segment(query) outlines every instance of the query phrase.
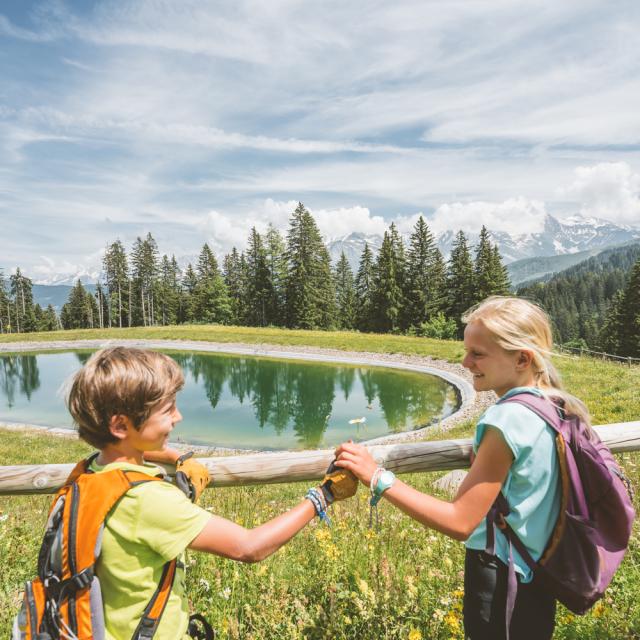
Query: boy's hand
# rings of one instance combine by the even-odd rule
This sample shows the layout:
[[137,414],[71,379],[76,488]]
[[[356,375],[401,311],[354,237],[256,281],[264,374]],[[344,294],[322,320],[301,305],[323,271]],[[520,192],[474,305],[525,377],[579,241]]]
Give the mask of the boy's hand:
[[165,448],[165,449],[153,451],[144,451],[143,456],[145,461],[155,463],[171,465],[175,465],[181,456],[182,454],[177,450],[169,448]]
[[375,471],[378,466],[365,446],[351,442],[347,442],[340,445],[336,450],[336,465],[346,470],[350,471],[368,487]]
[[320,487],[328,503],[330,504],[335,501],[339,501],[351,497],[356,493],[358,485],[357,478],[349,471],[337,467],[334,460],[329,466],[326,472]]
[[210,482],[210,477],[208,469],[200,463],[192,459],[193,451],[179,457],[176,462],[176,472],[175,481],[177,486],[195,503],[199,498],[202,492]]

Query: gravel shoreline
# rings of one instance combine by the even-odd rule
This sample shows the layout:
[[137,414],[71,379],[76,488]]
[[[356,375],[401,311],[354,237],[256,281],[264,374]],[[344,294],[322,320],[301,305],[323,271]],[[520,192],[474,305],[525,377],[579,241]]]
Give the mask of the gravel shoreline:
[[[389,435],[367,441],[368,443],[383,444],[421,440],[427,429],[437,429],[443,433],[455,426],[477,416],[495,401],[495,395],[490,392],[475,393],[472,386],[472,377],[462,365],[422,356],[338,350],[304,346],[286,346],[269,344],[215,343],[199,341],[141,340],[92,340],[36,342],[0,343],[0,353],[14,353],[34,351],[48,351],[82,349],[94,349],[118,345],[143,348],[225,353],[259,357],[274,357],[313,360],[338,363],[364,364],[417,371],[440,376],[455,386],[462,402],[459,409],[436,425],[431,424],[412,431]],[[15,430],[36,430],[63,437],[76,437],[76,430],[17,423],[0,423],[0,427]],[[189,445],[182,442],[172,442],[173,447],[193,449],[213,455],[225,455],[255,451]]]

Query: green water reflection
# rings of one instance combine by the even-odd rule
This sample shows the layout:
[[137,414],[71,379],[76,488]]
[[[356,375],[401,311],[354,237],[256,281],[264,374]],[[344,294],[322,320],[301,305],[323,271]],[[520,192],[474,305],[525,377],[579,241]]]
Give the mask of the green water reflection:
[[[458,401],[454,388],[440,378],[420,373],[376,367],[309,362],[228,355],[181,352],[169,352],[185,371],[185,387],[177,400],[184,419],[173,432],[173,439],[198,444],[238,448],[267,449],[293,449],[332,446],[346,439],[363,440],[408,430],[442,419],[457,409]],[[91,352],[65,352],[33,355],[0,356],[0,421],[25,422],[58,426],[72,426],[64,405],[62,387],[65,380],[85,362]],[[349,420],[365,418],[362,424],[349,424]]]

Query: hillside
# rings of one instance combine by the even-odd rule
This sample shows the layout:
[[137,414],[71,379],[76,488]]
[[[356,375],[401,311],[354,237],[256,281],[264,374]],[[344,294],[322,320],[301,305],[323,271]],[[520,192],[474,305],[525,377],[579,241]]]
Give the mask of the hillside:
[[537,300],[552,316],[557,341],[563,343],[582,339],[592,348],[599,347],[599,332],[610,303],[615,294],[624,287],[631,269],[640,256],[640,243],[608,249],[582,262],[556,274],[546,281],[519,287],[516,294]]

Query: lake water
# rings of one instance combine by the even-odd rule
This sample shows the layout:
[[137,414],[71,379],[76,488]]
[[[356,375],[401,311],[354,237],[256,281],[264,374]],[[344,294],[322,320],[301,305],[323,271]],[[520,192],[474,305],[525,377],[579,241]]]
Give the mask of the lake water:
[[[178,406],[184,418],[172,432],[172,440],[212,446],[266,450],[281,449],[312,449],[333,446],[349,438],[358,441],[409,430],[440,420],[454,412],[459,404],[457,392],[451,384],[438,377],[415,372],[371,366],[335,364],[242,356],[171,351],[167,353],[181,365],[185,374],[185,386],[178,396]],[[91,352],[76,351],[23,355],[0,355],[0,422],[22,422],[60,427],[72,427],[71,419],[64,404],[63,384],[88,358]],[[350,420],[363,418],[365,422],[349,424]]]

